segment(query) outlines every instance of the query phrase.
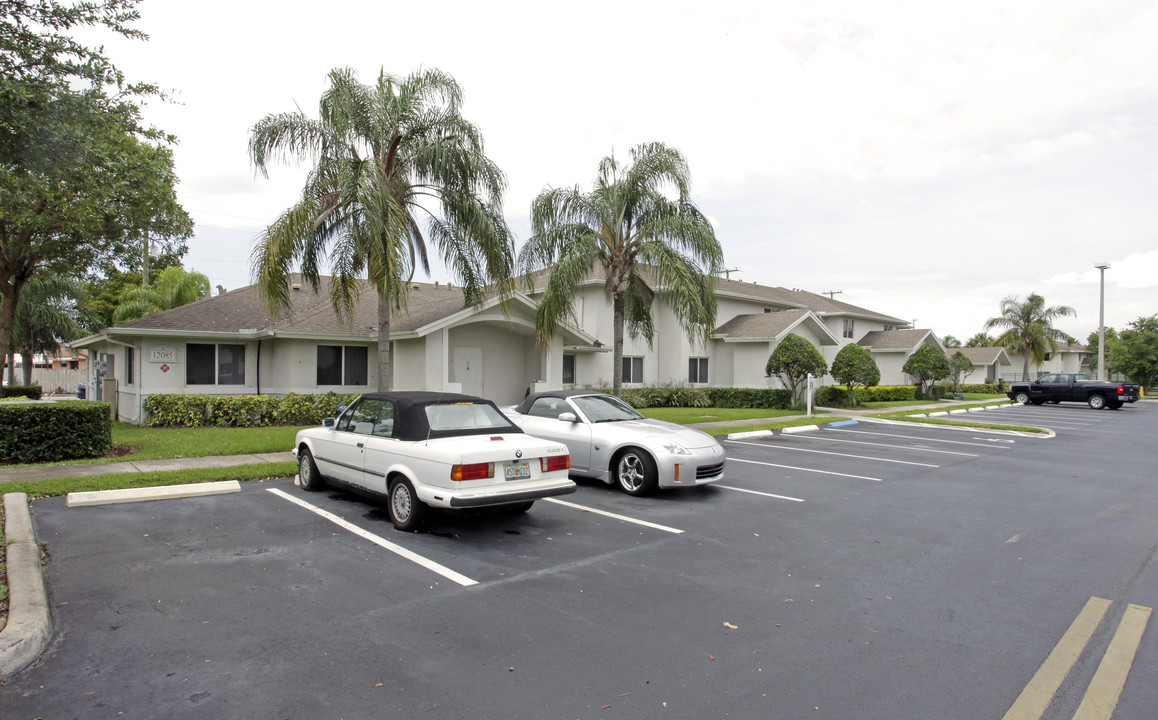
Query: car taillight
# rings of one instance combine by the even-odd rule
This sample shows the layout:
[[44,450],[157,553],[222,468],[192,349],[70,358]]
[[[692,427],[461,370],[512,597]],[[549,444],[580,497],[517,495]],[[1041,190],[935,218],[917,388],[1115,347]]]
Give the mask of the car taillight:
[[566,470],[570,468],[570,459],[569,455],[561,455],[540,458],[542,472],[549,472],[553,471]]
[[452,481],[463,481],[493,478],[494,474],[494,463],[476,463],[474,464],[456,464],[452,466],[450,477]]
[[1124,386],[1119,386],[1117,387],[1116,392],[1120,395],[1125,393]]

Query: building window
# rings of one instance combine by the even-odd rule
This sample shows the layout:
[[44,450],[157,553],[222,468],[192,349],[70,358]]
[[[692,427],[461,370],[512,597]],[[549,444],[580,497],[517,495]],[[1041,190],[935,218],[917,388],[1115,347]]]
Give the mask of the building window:
[[368,349],[364,346],[338,346],[318,345],[317,351],[316,382],[318,386],[329,385],[367,385],[368,369]]
[[228,344],[217,345],[209,344],[186,344],[186,385],[243,385],[245,381],[245,346]]
[[627,383],[643,383],[643,357],[623,357],[622,371],[622,382]]
[[565,384],[574,384],[575,380],[575,355],[571,354],[563,354],[562,373],[562,382]]
[[134,364],[135,348],[129,346],[126,350],[126,385],[134,385]]
[[708,383],[708,358],[699,358],[693,357],[689,359],[689,368],[688,383]]
[[854,337],[854,320],[850,318],[843,319],[843,337],[850,339]]

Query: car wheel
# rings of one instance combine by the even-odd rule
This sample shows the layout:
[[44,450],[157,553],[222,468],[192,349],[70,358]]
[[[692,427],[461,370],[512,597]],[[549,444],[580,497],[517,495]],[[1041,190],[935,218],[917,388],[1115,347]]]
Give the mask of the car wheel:
[[1089,396],[1088,404],[1090,408],[1097,410],[1103,409],[1106,405],[1105,397],[1099,394]]
[[1015,402],[1023,404],[1028,404],[1029,398],[1028,393],[1024,392],[1017,392],[1014,398]]
[[614,462],[614,473],[615,479],[621,489],[629,495],[638,496],[647,494],[656,488],[658,479],[655,463],[649,455],[640,450],[632,448],[621,453]]
[[298,461],[299,467],[299,483],[303,490],[314,492],[322,489],[325,483],[308,448],[302,447],[299,453]]
[[404,531],[415,530],[420,526],[426,515],[426,507],[418,498],[410,482],[405,478],[397,478],[391,483],[388,495],[388,506],[390,518],[397,530]]

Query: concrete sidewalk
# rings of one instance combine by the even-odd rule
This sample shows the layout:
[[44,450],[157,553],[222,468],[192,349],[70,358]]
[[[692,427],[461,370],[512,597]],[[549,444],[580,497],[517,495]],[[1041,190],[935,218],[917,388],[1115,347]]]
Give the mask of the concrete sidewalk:
[[288,451],[281,452],[222,456],[212,456],[85,464],[63,465],[47,465],[17,468],[0,467],[0,483],[19,481],[30,481],[66,477],[88,477],[100,475],[171,471],[199,468],[212,468],[251,464],[278,462],[293,462],[295,457]]

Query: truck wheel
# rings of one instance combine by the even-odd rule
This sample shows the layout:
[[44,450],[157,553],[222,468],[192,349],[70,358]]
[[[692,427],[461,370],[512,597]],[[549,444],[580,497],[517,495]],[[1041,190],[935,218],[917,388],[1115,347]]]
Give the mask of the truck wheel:
[[1016,393],[1014,397],[1014,401],[1018,403],[1024,404],[1028,404],[1029,400],[1028,392],[1021,391]]
[[1097,394],[1089,396],[1088,403],[1089,407],[1096,410],[1103,409],[1106,405],[1106,401],[1103,395]]

